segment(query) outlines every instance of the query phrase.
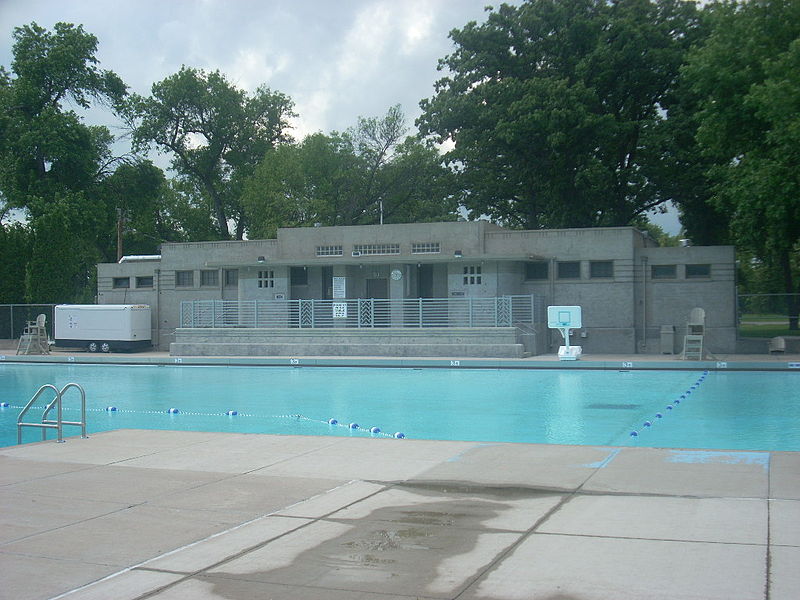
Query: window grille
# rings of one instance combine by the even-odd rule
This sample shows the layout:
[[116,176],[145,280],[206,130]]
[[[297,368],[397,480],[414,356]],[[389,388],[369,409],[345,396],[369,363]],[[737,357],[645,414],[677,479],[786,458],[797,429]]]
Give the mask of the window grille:
[[440,253],[440,242],[420,242],[418,243],[412,243],[412,254],[435,254]]
[[614,276],[613,261],[590,261],[590,278],[613,278]]
[[340,245],[329,245],[325,246],[316,246],[316,256],[318,257],[343,256],[343,247]]
[[201,270],[200,275],[200,286],[213,286],[215,287],[219,285],[219,275],[217,270]]
[[400,244],[362,244],[354,245],[353,252],[358,253],[361,255],[395,255],[400,254]]
[[463,285],[478,285],[482,284],[482,266],[464,266],[463,269]]
[[258,288],[274,288],[274,270],[265,270],[263,271],[258,271]]
[[175,283],[176,287],[192,287],[194,284],[193,279],[194,271],[175,271]]

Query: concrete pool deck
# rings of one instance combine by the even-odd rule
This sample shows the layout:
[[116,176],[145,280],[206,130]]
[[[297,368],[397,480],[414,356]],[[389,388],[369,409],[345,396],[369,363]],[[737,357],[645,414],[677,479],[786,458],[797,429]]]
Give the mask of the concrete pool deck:
[[61,443],[44,442],[0,449],[0,493],[3,497],[0,536],[0,598],[9,599],[129,600],[134,599],[182,600],[271,598],[388,600],[415,598],[592,600],[597,599],[795,599],[800,579],[800,453],[708,451],[377,439],[121,430]]
[[[0,448],[0,599],[128,600],[287,599],[381,600],[420,599],[541,599],[550,600],[653,599],[785,600],[797,598],[800,578],[800,453],[658,449],[160,431],[120,430],[77,438]],[[800,356],[717,356],[726,366],[653,357],[585,357],[582,368],[739,368],[793,369]],[[13,357],[78,362],[172,362],[168,354],[100,355],[59,353],[48,357]],[[549,357],[521,360],[534,367]]]

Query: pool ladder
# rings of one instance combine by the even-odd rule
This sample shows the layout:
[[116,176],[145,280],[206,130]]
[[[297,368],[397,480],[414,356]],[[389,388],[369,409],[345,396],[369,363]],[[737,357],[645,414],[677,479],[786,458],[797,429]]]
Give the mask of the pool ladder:
[[[41,428],[42,434],[42,440],[46,440],[47,429],[55,429],[57,433],[57,443],[63,442],[63,425],[81,426],[81,438],[87,438],[86,431],[86,402],[85,391],[78,383],[68,383],[60,391],[52,384],[42,385],[18,415],[17,424],[17,443],[22,444],[22,428],[27,427]],[[81,398],[80,421],[64,421],[62,407],[64,393],[71,388],[75,388],[80,392]],[[55,398],[45,406],[40,422],[23,422],[25,416],[39,398],[47,390],[52,390],[55,394]],[[56,420],[48,419],[49,414],[54,407],[56,408]]]

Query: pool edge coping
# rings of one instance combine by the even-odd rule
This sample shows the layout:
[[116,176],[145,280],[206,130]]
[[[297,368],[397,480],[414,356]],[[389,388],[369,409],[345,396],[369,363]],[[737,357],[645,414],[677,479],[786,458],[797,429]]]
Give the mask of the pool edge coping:
[[170,365],[199,366],[263,366],[320,367],[407,368],[522,369],[636,370],[719,370],[800,371],[800,362],[793,360],[745,361],[731,360],[715,360],[693,361],[638,359],[627,358],[569,361],[526,359],[419,357],[227,357],[213,357],[195,356],[191,357],[132,355],[102,355],[77,353],[50,355],[0,355],[0,363],[51,363],[105,365]]

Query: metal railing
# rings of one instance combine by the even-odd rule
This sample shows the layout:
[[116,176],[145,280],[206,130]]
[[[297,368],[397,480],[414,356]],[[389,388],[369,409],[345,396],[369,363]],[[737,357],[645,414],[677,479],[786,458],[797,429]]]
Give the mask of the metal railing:
[[359,328],[391,327],[412,328],[437,327],[508,327],[518,323],[540,323],[544,317],[544,303],[542,298],[534,295],[509,296],[482,298],[477,297],[396,299],[272,300],[229,301],[221,300],[201,300],[181,302],[180,326],[188,328],[325,328],[336,327]]
[[[42,433],[42,441],[46,440],[47,429],[55,429],[57,433],[57,442],[63,442],[63,425],[81,426],[81,437],[86,439],[86,404],[85,391],[78,383],[68,383],[60,391],[53,384],[45,384],[41,386],[21,411],[17,419],[17,443],[22,444],[22,431],[24,427],[40,428]],[[80,421],[63,421],[63,396],[70,387],[78,390],[81,396]],[[53,390],[55,397],[44,408],[40,422],[24,422],[23,419],[43,393],[48,390]],[[56,410],[56,420],[48,419],[49,413],[55,406]]]

